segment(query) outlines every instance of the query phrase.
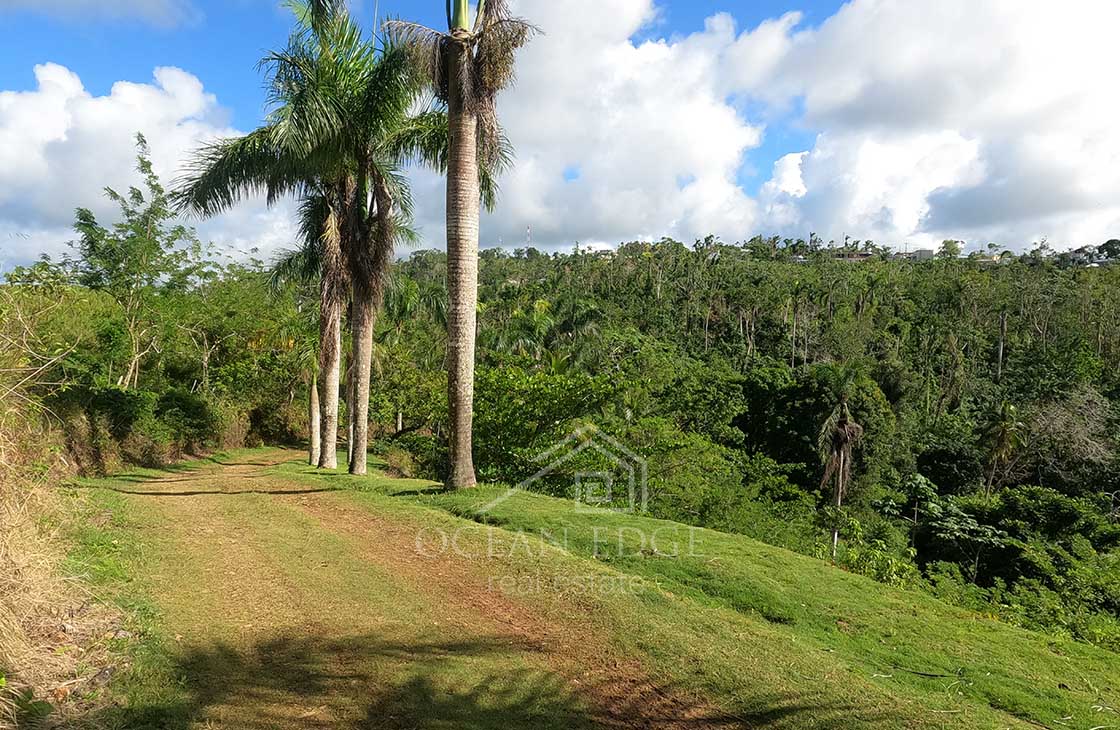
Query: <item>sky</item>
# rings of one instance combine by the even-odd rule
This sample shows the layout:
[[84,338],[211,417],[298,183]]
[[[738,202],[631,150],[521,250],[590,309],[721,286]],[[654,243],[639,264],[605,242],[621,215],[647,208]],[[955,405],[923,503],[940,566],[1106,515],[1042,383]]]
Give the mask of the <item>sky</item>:
[[[482,245],[555,249],[672,237],[688,242],[712,233],[729,242],[760,235],[868,239],[898,247],[933,247],[945,237],[1021,250],[1046,237],[1056,249],[1120,238],[1120,97],[1116,94],[1111,32],[1120,22],[1120,4],[1107,0],[850,0],[510,0],[516,11],[545,31],[520,53],[517,84],[499,99],[499,114],[516,151],[516,163],[504,177],[498,210],[483,217]],[[151,144],[156,171],[170,183],[191,151],[204,141],[243,134],[260,124],[266,109],[257,62],[266,50],[283,46],[291,24],[290,12],[271,0],[0,0],[0,270],[66,249],[76,206],[88,207],[109,223],[116,212],[101,190],[135,184],[133,137],[141,131]],[[266,258],[294,243],[293,204],[250,201],[215,219],[190,222],[222,249]],[[443,247],[443,181],[429,171],[412,173],[423,247]],[[440,0],[382,0],[375,12],[438,26],[444,9]],[[365,27],[374,28],[375,0],[355,0],[352,8]]]

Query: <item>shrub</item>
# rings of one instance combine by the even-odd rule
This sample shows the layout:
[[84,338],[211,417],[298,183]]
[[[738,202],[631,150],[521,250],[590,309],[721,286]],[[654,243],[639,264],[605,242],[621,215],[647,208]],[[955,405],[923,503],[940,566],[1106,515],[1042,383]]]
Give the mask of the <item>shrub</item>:
[[412,457],[414,466],[414,476],[435,480],[441,480],[449,467],[449,458],[446,442],[431,435],[417,432],[412,432],[403,435],[394,440],[393,444],[398,448],[408,453]]
[[913,550],[901,555],[890,548],[884,541],[875,539],[865,540],[848,540],[845,547],[839,554],[839,564],[855,573],[869,577],[881,583],[897,587],[912,588],[920,586],[922,582],[921,575],[913,563]]
[[231,402],[216,400],[211,404],[214,420],[214,430],[209,442],[219,449],[226,449],[239,448],[246,445],[251,426],[248,412],[243,408]]
[[404,478],[415,478],[418,473],[418,466],[416,458],[405,448],[395,445],[389,445],[381,451],[380,456],[386,464],[388,471],[394,475]]
[[148,467],[154,468],[164,466],[179,458],[181,450],[172,430],[167,424],[153,416],[148,416],[134,423],[129,433],[120,443],[120,452],[126,461]]
[[216,430],[218,419],[205,398],[184,388],[173,388],[164,392],[159,398],[155,411],[156,416],[166,427],[173,441],[188,450],[207,440]]

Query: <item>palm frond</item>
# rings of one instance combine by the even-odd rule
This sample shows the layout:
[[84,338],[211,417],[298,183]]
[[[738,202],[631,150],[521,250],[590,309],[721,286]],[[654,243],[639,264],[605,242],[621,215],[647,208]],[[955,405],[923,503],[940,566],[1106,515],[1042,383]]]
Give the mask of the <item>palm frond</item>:
[[306,167],[298,155],[291,154],[275,142],[274,131],[271,127],[263,127],[243,137],[219,140],[202,146],[187,161],[184,172],[173,184],[173,191],[170,196],[173,206],[180,212],[191,212],[206,217],[225,211],[246,197],[262,193],[267,194],[270,202],[282,195],[303,190],[307,184]]
[[440,109],[426,111],[410,116],[385,143],[387,154],[405,164],[412,163],[423,164],[441,173],[446,172],[448,159],[449,141],[449,133],[446,110]]
[[399,217],[394,227],[395,238],[394,245],[403,245],[413,247],[419,244],[422,240],[420,233],[415,227],[411,220]]
[[321,261],[317,247],[303,246],[281,251],[274,259],[268,273],[268,286],[274,292],[280,291],[292,283],[309,283],[318,279],[321,269]]
[[451,39],[447,34],[416,23],[394,19],[386,21],[383,27],[386,39],[390,42],[406,51],[415,70],[435,92],[442,101],[447,101],[447,81],[446,70],[447,46]]
[[481,96],[493,95],[512,84],[516,76],[515,55],[533,36],[542,32],[538,27],[520,18],[502,17],[490,19],[489,12],[484,28],[478,35],[475,65],[475,78],[476,92]]
[[482,202],[487,211],[493,211],[496,207],[499,190],[498,178],[513,165],[514,154],[513,147],[496,120],[488,127],[479,126],[479,179]]
[[426,83],[426,79],[417,70],[407,49],[389,39],[385,43],[363,79],[361,106],[362,119],[372,138],[379,138],[390,134],[406,120],[413,105]]

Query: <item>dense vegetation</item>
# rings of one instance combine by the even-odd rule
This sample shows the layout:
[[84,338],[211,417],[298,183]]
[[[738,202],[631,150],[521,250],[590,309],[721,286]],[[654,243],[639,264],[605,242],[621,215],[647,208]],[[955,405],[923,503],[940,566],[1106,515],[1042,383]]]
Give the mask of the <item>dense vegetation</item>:
[[[881,252],[865,262],[843,261],[822,244],[758,239],[736,246],[709,239],[690,247],[674,241],[624,244],[614,253],[485,250],[481,257],[475,459],[482,479],[516,484],[537,469],[532,459],[581,425],[592,423],[648,460],[651,513],[661,517],[743,534],[827,558],[831,530],[840,532],[839,564],[895,585],[921,586],[946,599],[1025,625],[1120,649],[1120,527],[1117,523],[1117,459],[1120,267],[1109,265],[1112,243],[1093,253],[1102,266],[1040,247],[1024,256],[982,260],[945,255],[926,262],[898,261]],[[292,442],[307,438],[309,391],[315,375],[316,287],[277,283],[262,262],[222,263],[176,221],[140,147],[146,189],[111,195],[122,207],[119,221],[108,227],[79,210],[72,256],[16,270],[5,288],[6,308],[36,314],[34,340],[42,361],[34,394],[64,428],[71,457],[87,470],[106,471],[116,459],[155,464],[204,446]],[[447,469],[445,254],[422,250],[395,264],[375,338],[369,425],[385,458],[406,474],[442,477]],[[842,406],[863,437],[853,443],[842,507],[835,507],[827,434]],[[537,487],[561,492],[572,481],[560,473]]]
[[[1120,648],[1116,618],[1120,605],[1116,398],[1120,331],[1112,314],[1120,303],[1120,267],[1083,265],[1086,254],[1054,255],[1045,247],[997,262],[944,256],[921,264],[891,260],[884,254],[860,263],[836,260],[832,250],[802,242],[755,239],[741,246],[706,240],[689,247],[673,241],[625,244],[614,254],[485,251],[482,260],[477,461],[486,479],[515,482],[532,472],[531,458],[583,421],[592,421],[648,459],[653,514],[746,534],[808,553],[827,555],[826,532],[838,527],[844,539],[839,562],[892,584],[925,585],[944,598],[1024,624]],[[428,376],[439,369],[439,311],[420,316],[442,276],[440,254],[421,252],[399,266],[389,309],[397,323],[382,339],[379,414],[392,431],[391,412],[402,409],[401,430],[433,431],[437,437],[403,436],[432,474],[439,474],[439,391]],[[847,505],[833,508],[819,436],[843,400],[864,435],[855,448]]]

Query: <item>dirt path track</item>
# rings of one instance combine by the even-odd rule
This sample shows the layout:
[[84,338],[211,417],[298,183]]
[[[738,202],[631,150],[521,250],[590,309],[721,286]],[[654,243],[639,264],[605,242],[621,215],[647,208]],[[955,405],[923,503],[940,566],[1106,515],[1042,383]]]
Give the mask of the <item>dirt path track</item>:
[[[189,706],[177,708],[184,722],[153,727],[266,729],[271,728],[675,728],[740,727],[703,703],[656,685],[637,661],[609,652],[603,638],[579,616],[544,618],[529,606],[493,589],[488,566],[454,554],[429,555],[417,550],[417,517],[391,508],[380,511],[346,493],[314,489],[270,473],[270,467],[300,456],[278,450],[119,489],[152,508],[156,571],[151,579],[167,632],[176,638],[176,663],[190,697]],[[159,715],[160,708],[146,708],[148,721]]]

